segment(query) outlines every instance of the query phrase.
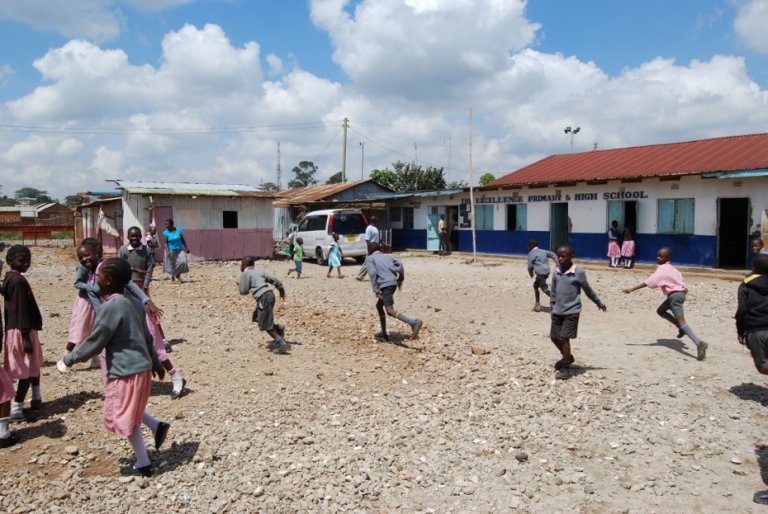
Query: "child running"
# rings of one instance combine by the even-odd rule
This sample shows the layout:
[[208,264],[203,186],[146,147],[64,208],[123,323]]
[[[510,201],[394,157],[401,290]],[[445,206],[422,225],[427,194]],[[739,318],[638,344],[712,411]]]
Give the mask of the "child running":
[[[134,226],[128,229],[127,234],[129,242],[118,250],[118,256],[128,262],[131,267],[132,274],[131,279],[136,286],[147,294],[149,288],[148,277],[151,269],[154,265],[154,256],[146,245],[142,244],[141,228]],[[172,364],[167,354],[167,344],[160,323],[155,315],[145,306],[145,317],[153,342],[154,347],[161,363],[170,376],[173,387],[171,393],[172,399],[178,399],[183,393],[186,385],[186,381]]]
[[582,309],[580,294],[582,290],[604,313],[608,308],[603,304],[589,284],[584,270],[574,265],[573,260],[574,253],[572,247],[565,245],[557,248],[558,265],[551,284],[551,327],[550,336],[552,341],[561,353],[562,358],[554,364],[556,372],[555,377],[559,379],[566,379],[571,377],[571,366],[575,361],[571,348],[570,340],[576,338],[580,314]]
[[412,338],[418,337],[419,332],[423,325],[422,321],[418,319],[412,319],[402,313],[395,311],[394,306],[394,294],[396,289],[401,289],[404,278],[404,268],[401,262],[391,255],[382,253],[380,243],[372,243],[370,246],[372,253],[367,257],[366,270],[370,278],[373,291],[377,298],[376,308],[379,316],[381,331],[373,337],[384,342],[389,340],[386,324],[386,314],[409,325],[412,331]]
[[[750,351],[756,368],[762,374],[768,374],[768,254],[757,254],[753,260],[752,267],[752,274],[743,280],[738,289],[737,295],[738,305],[735,317],[738,340],[740,344],[746,344]],[[768,501],[768,493],[766,493],[766,501]]]
[[[76,250],[79,263],[75,271],[74,287],[78,290],[78,294],[73,304],[71,313],[66,351],[70,352],[90,335],[96,315],[95,305],[99,304],[96,281],[97,268],[100,262],[98,244],[95,240],[85,239]],[[91,367],[98,367],[97,357],[91,363]]]
[[343,256],[339,243],[339,235],[333,232],[332,237],[334,241],[329,251],[328,258],[328,270],[326,278],[330,278],[333,268],[336,267],[337,268],[338,278],[343,278],[343,275],[341,273],[341,264]]
[[284,338],[285,330],[283,326],[274,323],[273,309],[275,302],[275,296],[268,284],[274,285],[279,291],[281,300],[285,303],[286,295],[282,282],[274,276],[268,273],[254,269],[255,257],[251,256],[244,256],[241,262],[241,276],[239,282],[239,291],[241,295],[251,294],[258,303],[251,320],[258,323],[261,331],[265,331],[274,338],[274,346],[280,354],[287,354],[290,347]]
[[697,348],[697,359],[701,361],[705,360],[708,344],[697,337],[685,320],[683,307],[688,289],[684,282],[682,273],[671,264],[672,253],[670,248],[662,247],[655,253],[658,266],[656,271],[643,282],[631,288],[623,289],[624,293],[628,294],[645,287],[649,287],[653,289],[659,288],[667,298],[657,309],[657,314],[671,323],[678,328],[677,338],[682,338],[685,334],[693,341]]
[[36,410],[42,409],[42,398],[40,384],[40,373],[43,357],[38,332],[42,330],[42,317],[29,283],[23,275],[31,266],[31,253],[29,248],[23,245],[14,245],[7,252],[6,261],[11,269],[7,272],[0,288],[0,292],[4,298],[5,335],[4,348],[4,366],[11,380],[18,380],[16,393],[10,408],[10,420],[24,420],[23,407],[26,396],[31,385],[32,391],[31,409]]
[[295,265],[295,269],[289,269],[288,276],[294,271],[295,271],[297,275],[297,279],[301,279],[302,269],[302,264],[304,256],[303,242],[303,238],[297,237],[295,241],[292,251],[291,257]]
[[103,425],[106,430],[128,438],[136,456],[135,464],[120,469],[121,474],[151,476],[153,472],[153,466],[145,447],[141,426],[142,421],[153,430],[156,450],[164,443],[170,425],[159,421],[145,412],[150,392],[152,375],[156,374],[162,380],[166,371],[159,361],[143,318],[145,311],[137,299],[124,294],[126,285],[130,282],[131,270],[127,261],[119,258],[109,258],[100,266],[97,279],[101,295],[105,301],[97,314],[93,330],[89,337],[65,356],[56,366],[63,372],[77,362],[83,362],[105,350],[108,373],[103,408]]
[[535,312],[541,312],[540,297],[540,291],[549,297],[550,293],[547,283],[547,279],[550,273],[548,259],[552,259],[557,264],[557,255],[550,251],[538,248],[538,240],[531,239],[528,243],[529,254],[527,259],[529,276],[533,278],[535,273],[535,279],[533,286],[535,297],[535,304],[533,310]]

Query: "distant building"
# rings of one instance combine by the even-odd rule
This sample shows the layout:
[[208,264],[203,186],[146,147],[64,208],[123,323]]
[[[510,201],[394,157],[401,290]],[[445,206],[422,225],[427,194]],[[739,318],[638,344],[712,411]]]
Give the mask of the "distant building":
[[24,240],[31,239],[43,239],[50,238],[53,232],[72,232],[73,211],[64,205],[56,202],[34,205],[20,205],[0,207],[0,232],[21,232]]

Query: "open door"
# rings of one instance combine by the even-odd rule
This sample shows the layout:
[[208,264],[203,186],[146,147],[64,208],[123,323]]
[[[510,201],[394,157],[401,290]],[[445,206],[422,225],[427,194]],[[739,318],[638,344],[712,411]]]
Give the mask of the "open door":
[[719,198],[718,204],[717,250],[718,254],[718,267],[723,268],[747,269],[749,248],[748,242],[750,221],[750,206],[748,198]]
[[439,251],[439,240],[438,225],[440,218],[440,214],[435,207],[434,211],[428,213],[427,228],[426,233],[427,239],[426,250],[435,252]]
[[550,250],[555,251],[559,246],[568,244],[569,234],[569,226],[568,203],[552,203],[550,215]]

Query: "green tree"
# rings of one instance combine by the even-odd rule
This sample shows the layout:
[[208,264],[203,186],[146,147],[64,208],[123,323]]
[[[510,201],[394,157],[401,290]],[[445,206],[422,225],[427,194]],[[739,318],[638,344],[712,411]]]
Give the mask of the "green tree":
[[326,184],[332,184],[341,183],[342,181],[342,171],[340,171],[330,176],[328,180],[327,179]]
[[35,203],[48,203],[53,201],[48,192],[46,191],[30,187],[23,187],[15,192],[15,199],[26,198],[30,198],[34,199]]
[[265,182],[260,185],[260,189],[263,191],[268,192],[278,192],[280,187],[276,184],[272,182]]
[[446,182],[443,168],[435,168],[428,165],[425,170],[421,166],[414,163],[407,163],[398,161],[392,164],[394,170],[373,170],[370,176],[372,180],[395,191],[400,192],[430,191],[446,189]]
[[483,186],[494,180],[495,180],[495,176],[491,173],[487,172],[480,176],[479,181],[479,185]]
[[83,204],[83,200],[81,196],[75,195],[69,195],[64,198],[64,204],[71,209],[73,209],[78,206]]
[[392,189],[394,189],[394,174],[392,171],[388,170],[373,169],[369,174],[369,178],[374,182],[382,186]]
[[294,179],[288,182],[288,188],[295,188],[304,187],[317,184],[317,180],[313,177],[317,171],[316,165],[310,161],[300,161],[298,165],[293,168],[292,171],[295,175]]

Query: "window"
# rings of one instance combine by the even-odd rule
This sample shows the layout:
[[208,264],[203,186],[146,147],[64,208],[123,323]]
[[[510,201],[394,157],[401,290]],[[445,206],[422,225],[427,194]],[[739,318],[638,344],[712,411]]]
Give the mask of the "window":
[[527,230],[527,204],[509,204],[507,207],[507,230],[514,231],[523,231]]
[[238,211],[223,211],[223,229],[234,229],[238,228]]
[[477,205],[475,214],[476,228],[478,230],[493,230],[493,205]]
[[471,216],[470,218],[471,207],[469,203],[461,203],[459,207],[460,226],[466,228],[471,228]]
[[390,207],[389,212],[389,217],[391,222],[393,222],[398,223],[402,221],[402,212],[401,207]]
[[306,218],[307,225],[304,230],[309,231],[322,231],[326,230],[327,215],[320,215]]
[[664,234],[694,234],[694,211],[695,205],[693,197],[688,199],[658,199],[657,233]]
[[402,207],[403,215],[403,229],[414,229],[414,207]]
[[337,212],[337,213],[332,214],[333,225],[331,230],[336,233],[342,235],[361,234],[366,232],[366,225],[363,216],[360,212]]

